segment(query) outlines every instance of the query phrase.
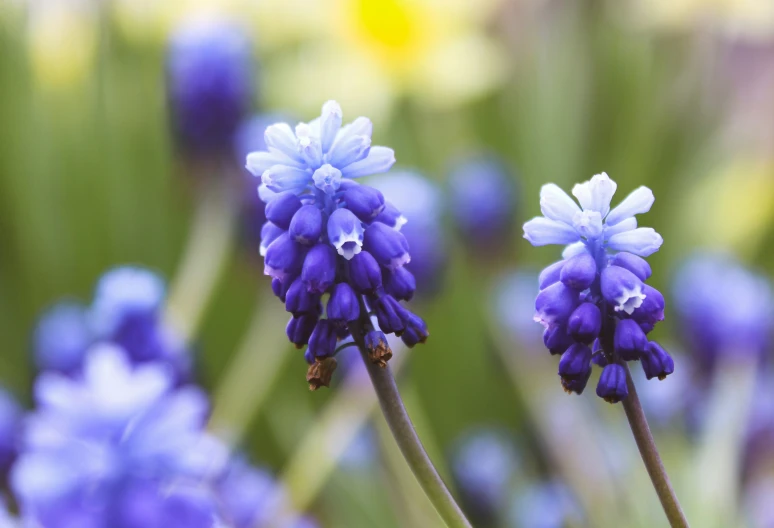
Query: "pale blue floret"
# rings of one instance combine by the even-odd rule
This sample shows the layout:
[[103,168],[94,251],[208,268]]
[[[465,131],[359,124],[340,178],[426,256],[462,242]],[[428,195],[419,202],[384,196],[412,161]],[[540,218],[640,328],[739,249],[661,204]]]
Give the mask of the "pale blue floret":
[[640,187],[627,196],[618,206],[611,210],[610,203],[618,185],[603,173],[594,176],[591,180],[574,186],[572,193],[577,199],[581,207],[556,184],[546,184],[541,190],[540,207],[544,216],[534,218],[524,225],[524,237],[535,246],[554,244],[568,245],[563,256],[568,258],[585,249],[598,259],[604,257],[606,250],[627,252],[646,257],[657,251],[663,242],[662,237],[651,228],[638,228],[635,215],[648,212],[654,201],[653,192],[646,187]]
[[[331,196],[337,191],[343,178],[357,178],[387,171],[395,163],[394,150],[385,147],[371,146],[372,125],[369,119],[362,117],[345,126],[341,126],[342,114],[340,106],[334,101],[329,101],[324,104],[321,117],[307,123],[300,123],[293,129],[285,123],[270,125],[265,132],[265,140],[268,151],[250,153],[247,157],[246,167],[254,175],[261,178],[261,186],[269,191],[278,192],[291,190],[298,194],[316,188]],[[262,189],[261,194],[268,194]]]

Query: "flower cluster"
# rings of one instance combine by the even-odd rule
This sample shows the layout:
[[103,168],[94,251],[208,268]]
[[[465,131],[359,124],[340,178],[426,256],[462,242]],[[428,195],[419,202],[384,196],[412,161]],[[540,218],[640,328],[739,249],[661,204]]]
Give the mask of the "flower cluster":
[[183,344],[163,321],[162,311],[166,294],[165,284],[157,274],[146,269],[124,265],[109,271],[103,275],[97,285],[92,304],[87,307],[76,301],[65,301],[54,306],[41,317],[34,334],[34,352],[37,365],[41,370],[51,370],[73,375],[80,373],[86,352],[94,343],[108,341],[121,346],[133,363],[160,361],[170,364],[181,381],[190,375],[190,357]]
[[541,210],[544,216],[532,219],[524,225],[524,237],[535,246],[554,244],[566,245],[562,260],[545,268],[539,278],[540,292],[537,297],[535,320],[544,326],[544,343],[552,354],[563,355],[558,366],[562,385],[567,392],[582,393],[591,374],[592,362],[604,367],[596,390],[598,396],[614,404],[628,396],[626,373],[621,361],[640,360],[647,378],[664,378],[675,370],[672,358],[657,342],[648,340],[647,335],[664,316],[664,299],[659,291],[644,282],[651,276],[651,268],[643,258],[657,251],[664,240],[651,228],[638,228],[635,215],[648,212],[654,201],[651,189],[639,187],[611,210],[610,203],[618,185],[603,173],[573,188],[572,194],[578,199],[580,206],[555,184],[546,184],[541,190]]
[[[227,447],[204,430],[209,407],[207,398],[199,388],[191,385],[177,386],[174,372],[164,363],[154,361],[135,366],[120,347],[110,343],[100,343],[90,348],[85,357],[82,372],[74,377],[55,372],[43,372],[35,384],[36,410],[28,416],[20,455],[11,472],[11,488],[19,504],[22,518],[29,526],[114,528],[211,528],[218,526],[237,528],[256,528],[276,520],[283,506],[281,490],[268,475],[236,459],[230,461]],[[282,527],[307,527],[290,518]]]
[[[260,252],[264,257],[264,273],[272,277],[272,289],[292,315],[286,329],[289,340],[300,348],[308,344],[305,357],[310,366],[308,377],[312,389],[328,384],[333,370],[337,340],[353,334],[364,342],[373,362],[384,365],[391,355],[385,334],[396,333],[411,348],[429,336],[424,321],[400,305],[398,301],[411,299],[416,288],[415,278],[404,266],[410,261],[408,242],[400,230],[406,219],[377,189],[353,181],[359,177],[386,172],[395,162],[393,149],[371,145],[372,123],[363,116],[342,127],[342,110],[334,100],[323,104],[321,117],[309,123],[299,123],[294,129],[285,123],[270,125],[265,132],[266,150],[248,154],[246,168],[262,180],[257,192],[266,203],[267,222],[262,227]],[[374,329],[368,312],[375,314],[379,329]],[[324,319],[322,299],[328,293]]]
[[732,354],[740,358],[745,355],[760,356],[771,348],[774,326],[774,293],[768,279],[753,272],[728,255],[708,253],[701,253],[693,256],[682,264],[675,277],[673,289],[676,309],[684,339],[691,353],[697,357],[697,368],[704,373],[712,372],[721,354]]

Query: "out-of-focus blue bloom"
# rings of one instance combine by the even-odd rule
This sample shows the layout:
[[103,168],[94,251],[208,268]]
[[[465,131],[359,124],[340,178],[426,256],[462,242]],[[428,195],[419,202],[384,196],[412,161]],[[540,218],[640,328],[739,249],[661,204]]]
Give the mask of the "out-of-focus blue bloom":
[[[439,287],[448,258],[442,222],[442,196],[439,188],[420,174],[412,172],[393,172],[369,179],[369,183],[383,193],[387,204],[379,219],[405,235],[411,249],[411,261],[404,267],[414,275],[420,292],[428,293]],[[390,204],[396,206],[391,209]]]
[[95,342],[112,342],[123,348],[133,362],[141,363],[149,361],[162,360],[173,366],[181,380],[189,375],[190,361],[183,344],[163,322],[163,308],[166,292],[163,280],[154,272],[138,267],[125,266],[115,268],[105,273],[98,282],[92,304],[87,308],[71,301],[57,305],[42,316],[35,331],[34,346],[37,365],[42,370],[51,370],[74,375],[80,370],[86,350]]
[[538,274],[531,270],[520,270],[508,274],[497,281],[493,290],[494,296],[494,308],[498,322],[508,333],[513,340],[520,343],[529,351],[535,350],[541,344],[541,332],[532,319],[534,312],[534,300],[539,291],[538,286]]
[[[563,354],[559,370],[563,387],[569,392],[583,393],[590,374],[592,361],[604,367],[597,390],[599,396],[613,404],[628,396],[625,373],[619,362],[640,360],[647,377],[663,379],[674,371],[673,359],[657,342],[648,342],[646,336],[664,316],[664,298],[658,291],[645,283],[652,271],[644,258],[658,250],[664,240],[651,228],[638,228],[635,215],[649,211],[654,201],[653,193],[646,186],[636,189],[611,211],[610,203],[618,185],[603,173],[572,188],[580,206],[555,184],[543,185],[540,204],[543,215],[524,224],[524,237],[535,246],[554,244],[566,245],[562,260],[547,267],[539,278],[540,293],[536,297],[534,319],[545,327],[544,342],[552,354]],[[593,342],[593,350],[586,348]]]
[[751,354],[760,355],[771,347],[774,322],[774,293],[768,279],[749,270],[729,255],[713,253],[700,253],[689,258],[680,268],[674,279],[673,297],[680,322],[680,328],[689,351],[696,357],[697,367],[704,373],[711,372],[720,354]]
[[490,524],[498,518],[510,495],[511,478],[520,463],[517,452],[509,437],[501,431],[490,429],[483,429],[469,432],[457,442],[452,458],[452,471],[468,510],[469,515],[479,523]]
[[448,179],[451,211],[458,227],[466,238],[466,242],[476,247],[490,249],[500,246],[507,240],[512,228],[515,212],[515,182],[510,172],[502,161],[491,155],[476,155],[463,159],[456,163],[450,172]]
[[120,348],[112,345],[96,345],[87,355],[81,377],[73,378],[52,372],[42,374],[34,387],[38,408],[27,420],[22,453],[12,469],[11,484],[25,517],[49,528],[80,526],[134,528],[212,527],[216,518],[216,504],[212,495],[201,491],[201,485],[218,475],[226,461],[227,451],[218,441],[203,431],[209,404],[200,389],[192,387],[173,389],[175,378],[169,367],[161,362],[134,366]]
[[229,155],[237,128],[249,110],[254,86],[251,44],[245,33],[237,24],[220,21],[196,20],[180,26],[170,38],[167,61],[168,94],[174,130],[181,148],[195,157],[217,154]]
[[41,369],[53,369],[61,372],[72,373],[79,369],[82,363],[85,352],[94,339],[94,333],[89,321],[86,307],[76,302],[66,301],[54,306],[41,316],[34,333],[33,346],[36,365]]
[[226,524],[229,528],[257,528],[269,525],[272,520],[276,520],[282,512],[286,498],[283,490],[277,483],[271,474],[263,470],[252,467],[240,458],[236,458],[229,465],[226,471],[217,484],[217,490],[223,506],[223,517]]
[[569,489],[561,483],[549,481],[532,485],[521,493],[517,495],[512,505],[509,526],[521,528],[562,528],[569,524],[580,525],[583,519],[580,510]]
[[[356,183],[355,179],[388,171],[395,162],[393,149],[371,145],[372,123],[363,116],[342,127],[342,110],[334,100],[323,104],[321,117],[308,123],[300,123],[294,128],[283,122],[267,127],[264,136],[266,149],[250,153],[246,159],[246,168],[261,181],[257,193],[266,204],[267,222],[262,229],[261,253],[264,257],[264,273],[273,278],[273,290],[293,315],[286,329],[290,340],[300,347],[309,344],[305,357],[311,365],[307,376],[311,388],[328,384],[336,341],[349,335],[349,321],[359,318],[366,328],[373,324],[362,306],[374,312],[382,331],[399,335],[409,347],[425,340],[429,334],[424,322],[399,304],[393,294],[402,299],[411,298],[416,282],[410,272],[402,267],[410,262],[407,238],[398,230],[401,214],[377,189]],[[348,284],[329,302],[327,318],[320,318],[319,297],[343,283]],[[377,363],[385,362],[389,355],[370,358]],[[350,292],[357,294],[353,305]],[[326,375],[320,378],[323,363]],[[308,332],[313,321],[316,328]],[[311,207],[320,211],[316,216]]]

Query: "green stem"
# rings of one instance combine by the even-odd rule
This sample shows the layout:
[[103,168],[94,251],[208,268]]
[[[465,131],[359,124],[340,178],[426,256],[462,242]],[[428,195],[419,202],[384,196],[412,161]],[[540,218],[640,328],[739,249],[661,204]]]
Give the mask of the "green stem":
[[382,368],[370,361],[363,337],[363,328],[371,325],[361,323],[351,324],[353,337],[358,346],[370,377],[384,416],[397,443],[405,459],[425,493],[448,527],[453,528],[473,528],[444,483],[426,452],[408,415],[389,366]]
[[668,477],[648,424],[628,367],[625,362],[620,362],[625,369],[629,395],[622,402],[631,429],[641,456],[662,506],[672,528],[688,528],[689,525]]

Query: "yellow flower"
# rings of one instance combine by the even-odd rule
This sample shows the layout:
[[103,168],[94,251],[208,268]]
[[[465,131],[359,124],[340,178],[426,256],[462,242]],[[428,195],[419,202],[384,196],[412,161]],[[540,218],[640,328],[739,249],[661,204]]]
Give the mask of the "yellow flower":
[[672,30],[684,30],[702,26],[716,29],[728,33],[746,36],[752,38],[766,38],[774,34],[774,3],[770,0],[634,0],[636,21]]
[[[265,77],[269,102],[276,106],[311,113],[326,99],[337,99],[348,110],[373,116],[388,112],[394,100],[401,95],[416,97],[424,105],[443,108],[456,105],[486,93],[502,79],[506,68],[506,61],[495,41],[485,33],[482,26],[497,6],[497,0],[329,0],[301,0],[320,18],[297,50],[268,65]],[[260,36],[264,25],[280,26],[281,22],[269,16],[257,18]],[[271,13],[271,7],[285,0],[263,0],[263,12]]]
[[72,1],[51,0],[30,4],[27,44],[31,67],[36,80],[43,89],[55,91],[66,90],[81,85],[93,71],[98,43],[98,36],[96,24],[96,14],[90,6]]

